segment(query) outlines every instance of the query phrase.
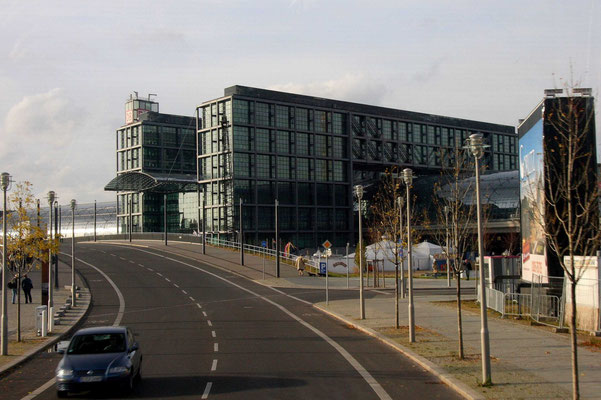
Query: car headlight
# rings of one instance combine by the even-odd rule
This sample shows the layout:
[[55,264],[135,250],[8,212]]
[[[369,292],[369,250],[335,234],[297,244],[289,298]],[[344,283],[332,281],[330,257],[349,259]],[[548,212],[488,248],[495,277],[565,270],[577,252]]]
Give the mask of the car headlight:
[[111,374],[124,374],[129,372],[129,368],[128,368],[124,366],[116,366],[118,367],[113,367],[109,368],[108,373]]
[[73,370],[71,369],[59,369],[57,372],[57,377],[61,378],[72,377],[73,375]]

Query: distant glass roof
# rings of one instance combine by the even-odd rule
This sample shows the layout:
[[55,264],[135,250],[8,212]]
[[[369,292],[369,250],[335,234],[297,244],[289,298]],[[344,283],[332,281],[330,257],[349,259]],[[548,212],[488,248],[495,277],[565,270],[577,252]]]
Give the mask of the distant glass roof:
[[147,172],[134,171],[121,174],[111,180],[103,189],[107,191],[127,191],[142,192],[161,193],[163,194],[170,193],[193,192],[197,190],[197,183],[196,176],[184,174],[145,173]]

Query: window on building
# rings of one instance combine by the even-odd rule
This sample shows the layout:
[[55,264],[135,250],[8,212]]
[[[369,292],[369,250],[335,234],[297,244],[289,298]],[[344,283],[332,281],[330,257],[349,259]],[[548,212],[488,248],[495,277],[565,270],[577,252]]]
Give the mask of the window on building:
[[256,104],[256,108],[255,115],[256,125],[267,126],[269,126],[270,119],[269,118],[269,105],[270,104],[257,102]]
[[236,179],[234,182],[234,196],[237,200],[241,197],[246,204],[251,204],[255,203],[254,194],[254,181],[241,179]]
[[288,129],[290,124],[289,107],[287,106],[276,105],[275,107],[276,111],[276,127]]
[[278,182],[278,199],[281,204],[294,204],[296,196],[296,184],[292,182]]
[[297,185],[298,187],[298,205],[314,205],[314,184],[312,183],[299,182]]
[[[264,181],[258,180],[256,184],[257,184],[257,203],[262,204],[273,204],[276,198],[275,183],[271,181]],[[260,217],[263,214],[259,213]]]
[[329,136],[321,135],[315,135],[315,148],[316,152],[315,155],[319,157],[328,157],[329,155],[329,148],[328,144],[330,138]]
[[332,148],[333,152],[333,157],[336,158],[347,158],[346,138],[337,137],[333,137],[332,140],[333,140],[333,144]]
[[333,185],[329,184],[316,184],[316,189],[317,205],[324,206],[333,206]]
[[256,146],[257,152],[262,153],[267,153],[272,151],[272,142],[270,136],[270,132],[268,129],[264,129],[256,128]]
[[245,100],[234,99],[233,104],[233,118],[234,124],[250,124],[249,115],[249,102]]
[[298,230],[313,230],[314,224],[314,211],[312,208],[308,208],[298,207]]
[[349,199],[348,186],[346,185],[335,185],[335,205],[338,206],[348,206]]
[[338,230],[347,230],[348,228],[348,214],[347,210],[343,209],[336,209],[335,212],[335,229]]
[[346,115],[344,114],[337,113],[333,113],[333,133],[336,134],[347,134],[346,129]]
[[327,122],[326,117],[326,113],[327,112],[323,111],[316,110],[314,115],[315,115],[314,123],[315,125],[315,132],[323,133],[327,132],[326,127]]
[[331,229],[333,225],[332,214],[332,209],[319,208],[317,209],[316,228],[319,230],[326,230]]

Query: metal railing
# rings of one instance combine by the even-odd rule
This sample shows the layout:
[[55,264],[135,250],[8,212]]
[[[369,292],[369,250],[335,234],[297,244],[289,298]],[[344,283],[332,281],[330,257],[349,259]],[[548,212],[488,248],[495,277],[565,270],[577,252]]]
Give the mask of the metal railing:
[[[485,289],[487,303],[487,307],[501,314],[501,316],[515,316],[530,317],[535,321],[542,324],[560,328],[564,328],[564,304],[561,297],[553,295],[512,293],[506,293],[487,287]],[[480,286],[477,286],[477,301],[480,302],[481,296]]]

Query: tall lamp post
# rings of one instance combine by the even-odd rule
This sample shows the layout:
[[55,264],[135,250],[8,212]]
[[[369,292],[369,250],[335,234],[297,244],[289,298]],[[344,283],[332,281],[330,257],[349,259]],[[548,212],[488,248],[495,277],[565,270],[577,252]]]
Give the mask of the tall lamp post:
[[402,198],[400,195],[397,199],[399,210],[399,236],[397,254],[399,259],[400,267],[400,273],[401,285],[400,289],[401,293],[401,298],[406,298],[406,285],[404,269],[403,262],[401,254],[402,254],[402,239],[401,241],[403,231],[402,208]]
[[[47,305],[48,311],[48,331],[49,333],[53,331],[54,320],[53,319],[53,292],[52,288],[53,284],[52,276],[53,278],[52,269],[52,249],[49,249],[48,282],[48,301]],[[56,198],[56,194],[53,190],[48,192],[49,214],[49,221],[50,233],[49,240],[52,242],[54,238],[52,234],[52,222],[53,204]]]
[[415,333],[414,310],[413,292],[412,250],[411,227],[410,193],[410,189],[413,181],[413,171],[409,168],[403,169],[403,178],[406,186],[407,204],[407,232],[408,264],[408,276],[409,298],[408,304],[409,334],[409,340],[411,343],[415,342]]
[[2,304],[1,327],[1,334],[0,355],[8,355],[8,337],[7,314],[7,305],[6,274],[7,250],[6,252],[7,234],[7,192],[10,182],[10,175],[6,172],[2,172],[0,182],[3,193],[3,212],[2,216],[3,220],[3,232],[2,265],[2,270],[1,274],[3,287],[2,292]]
[[481,314],[481,347],[482,369],[482,382],[486,385],[491,384],[491,374],[490,353],[489,336],[487,318],[487,309],[485,287],[485,282],[483,256],[484,249],[483,245],[481,207],[480,178],[479,163],[479,159],[484,155],[483,134],[472,134],[469,138],[469,148],[474,156],[475,162],[476,191],[477,201],[478,246],[479,272],[481,300],[480,302]]
[[75,233],[74,224],[75,220],[74,215],[75,217],[76,199],[71,199],[70,203],[72,214],[72,252],[72,257],[71,286],[71,303],[74,308],[76,305],[76,301],[75,280],[75,267],[74,244],[74,239]]
[[245,265],[244,258],[244,241],[243,220],[243,199],[244,198],[240,197],[239,204],[239,212],[240,216],[239,220],[240,246],[240,263],[243,267]]
[[447,280],[447,287],[451,287],[450,263],[449,242],[449,232],[448,215],[450,210],[448,206],[445,205],[444,208],[445,219],[446,237],[446,258]]
[[359,268],[360,282],[359,284],[360,288],[359,292],[360,300],[360,319],[365,319],[365,309],[363,277],[363,253],[362,230],[362,198],[364,193],[364,189],[362,185],[357,185],[354,187],[356,196],[358,200],[358,219],[359,241]]

